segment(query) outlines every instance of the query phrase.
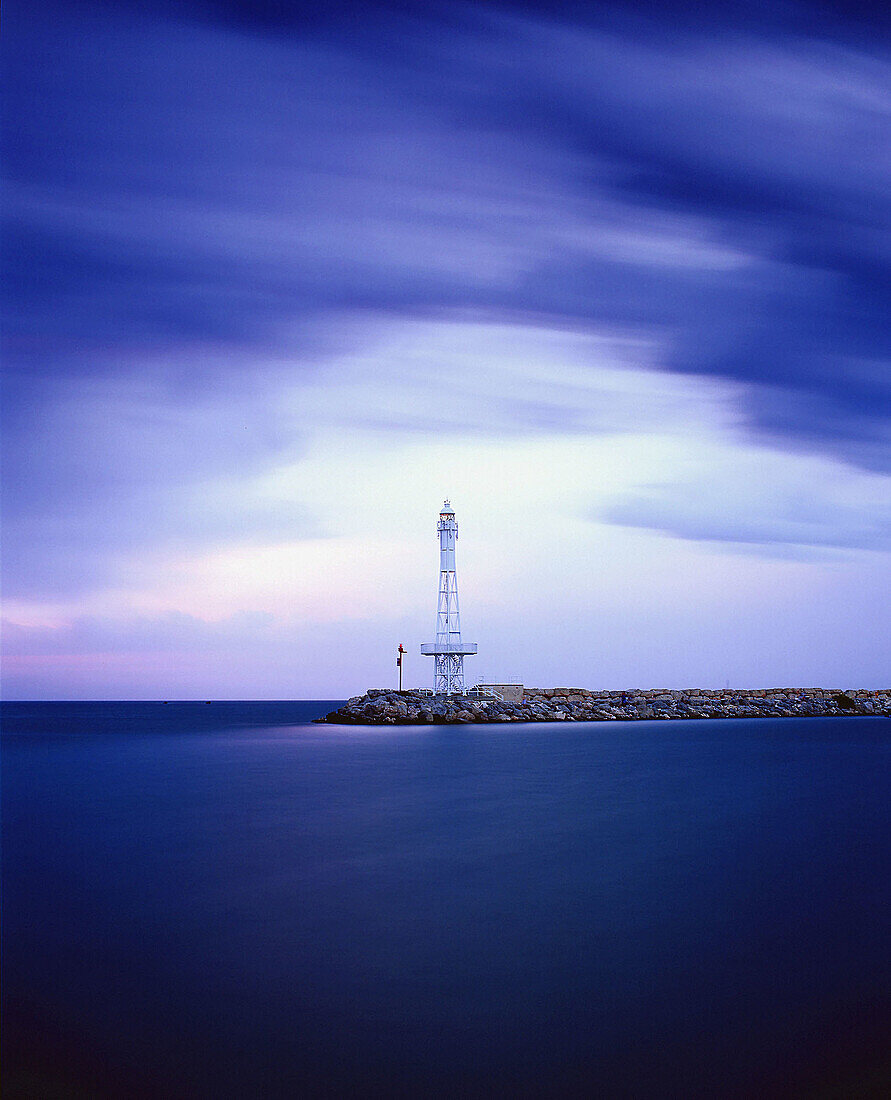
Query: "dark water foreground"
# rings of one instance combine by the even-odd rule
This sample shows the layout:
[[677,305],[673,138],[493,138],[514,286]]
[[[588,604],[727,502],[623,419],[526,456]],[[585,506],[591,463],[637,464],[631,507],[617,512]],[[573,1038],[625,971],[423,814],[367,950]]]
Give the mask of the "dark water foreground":
[[308,724],[334,703],[281,704],[6,704],[3,708],[4,1097],[591,1096],[628,1097],[885,1096],[891,1091],[891,813],[891,719],[858,717],[490,726],[348,727]]

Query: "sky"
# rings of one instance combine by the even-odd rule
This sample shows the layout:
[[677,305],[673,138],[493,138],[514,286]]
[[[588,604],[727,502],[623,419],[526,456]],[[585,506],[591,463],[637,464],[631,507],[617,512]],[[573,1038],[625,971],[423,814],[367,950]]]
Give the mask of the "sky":
[[888,687],[891,680],[891,50],[880,4],[515,3],[333,4],[7,0],[0,39],[3,67],[3,696],[8,699],[342,698],[396,682],[395,646],[407,646],[406,684],[429,686],[434,671],[418,650],[434,633],[438,561],[436,519],[445,496],[456,507],[462,627],[480,653],[466,662],[467,679],[578,687]]

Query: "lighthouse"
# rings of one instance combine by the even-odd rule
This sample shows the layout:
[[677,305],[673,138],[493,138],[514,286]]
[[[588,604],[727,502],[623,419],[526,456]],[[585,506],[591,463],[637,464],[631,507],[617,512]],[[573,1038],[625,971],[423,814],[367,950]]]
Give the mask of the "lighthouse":
[[477,654],[477,644],[462,642],[461,635],[455,555],[458,529],[454,510],[451,506],[449,500],[445,500],[439,518],[437,529],[440,545],[440,574],[435,642],[421,644],[421,654],[433,656],[435,660],[435,693],[444,695],[463,694],[465,689],[463,666],[463,656]]

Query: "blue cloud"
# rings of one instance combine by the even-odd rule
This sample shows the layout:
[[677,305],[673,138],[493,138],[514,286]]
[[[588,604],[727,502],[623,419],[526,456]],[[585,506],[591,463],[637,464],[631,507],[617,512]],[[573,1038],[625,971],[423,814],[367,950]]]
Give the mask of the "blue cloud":
[[681,478],[677,482],[642,487],[608,503],[595,518],[612,524],[656,530],[687,540],[724,543],[750,547],[759,555],[810,558],[815,549],[888,551],[891,547],[891,511],[887,479],[865,477],[859,484],[850,470],[840,478],[840,467],[833,469],[834,480],[810,460],[779,458],[753,452],[737,456],[735,464],[715,478],[713,468],[698,478]]
[[[703,13],[693,5],[368,5],[359,24],[353,6],[197,2],[184,4],[44,5],[39,19],[14,4],[4,13],[6,225],[4,231],[5,446],[14,472],[6,487],[5,516],[15,536],[40,541],[64,501],[86,532],[94,508],[119,507],[108,468],[139,470],[139,457],[98,428],[94,449],[56,414],[77,387],[112,392],[146,378],[171,406],[199,411],[211,395],[239,404],[278,385],[258,364],[285,353],[294,376],[309,375],[339,346],[344,315],[453,315],[639,334],[661,342],[665,369],[741,382],[750,431],[785,449],[823,450],[870,469],[891,469],[888,288],[891,284],[891,205],[883,156],[889,138],[888,55],[872,9],[803,4],[754,13],[740,3]],[[174,428],[155,437],[158,465],[134,495],[163,516],[183,483],[197,485],[210,468],[259,471],[286,447],[275,430],[240,465],[210,432],[197,434],[185,458]],[[58,553],[41,572],[66,584]],[[542,414],[550,429],[560,429],[560,409]]]

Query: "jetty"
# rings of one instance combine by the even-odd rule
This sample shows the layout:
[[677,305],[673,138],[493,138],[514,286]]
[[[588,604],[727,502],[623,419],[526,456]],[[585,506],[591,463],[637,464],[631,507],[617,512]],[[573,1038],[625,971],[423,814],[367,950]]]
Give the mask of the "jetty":
[[371,689],[316,721],[339,724],[419,724],[535,722],[573,722],[693,719],[879,716],[891,717],[891,690],[800,688],[744,689],[628,690],[593,691],[580,688],[526,688],[521,685],[509,685],[511,692],[501,691],[494,684],[459,694],[437,694],[421,690],[390,691],[385,689]]

